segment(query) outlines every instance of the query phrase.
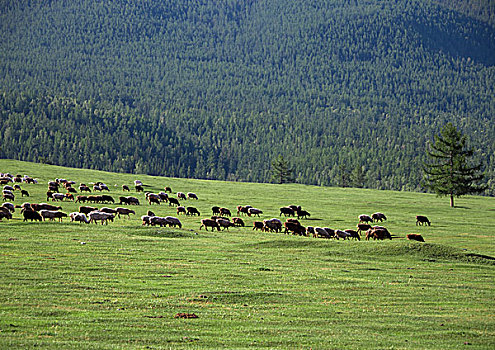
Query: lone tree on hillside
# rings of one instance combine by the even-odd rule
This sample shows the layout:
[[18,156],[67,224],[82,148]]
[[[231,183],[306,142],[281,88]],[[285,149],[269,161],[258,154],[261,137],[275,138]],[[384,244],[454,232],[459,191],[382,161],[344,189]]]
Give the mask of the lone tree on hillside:
[[481,163],[476,165],[471,165],[472,161],[470,159],[474,153],[473,149],[467,148],[466,141],[466,136],[463,136],[451,122],[444,126],[439,135],[434,136],[435,142],[428,147],[427,153],[432,163],[424,163],[424,182],[426,187],[434,192],[439,196],[450,196],[450,206],[454,208],[454,197],[470,194],[479,193],[485,190],[485,186],[475,184],[482,179],[484,175],[480,173]]
[[272,161],[272,169],[271,169],[273,181],[280,184],[292,182],[294,181],[292,174],[294,169],[289,168],[289,162],[284,159],[282,155],[279,155],[278,158]]

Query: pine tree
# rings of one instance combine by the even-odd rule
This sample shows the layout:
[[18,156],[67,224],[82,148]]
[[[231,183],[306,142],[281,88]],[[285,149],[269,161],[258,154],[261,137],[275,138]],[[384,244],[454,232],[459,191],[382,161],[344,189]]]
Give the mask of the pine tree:
[[454,208],[454,197],[458,197],[466,194],[479,193],[485,190],[485,186],[475,184],[482,179],[484,175],[480,173],[481,163],[475,165],[471,165],[472,161],[470,159],[474,153],[473,149],[467,147],[466,142],[466,138],[451,122],[444,126],[439,135],[434,135],[435,143],[430,146],[427,154],[431,159],[431,163],[424,163],[424,176],[425,186],[434,192],[439,196],[450,196],[450,206]]
[[279,155],[277,159],[272,162],[272,169],[271,169],[273,181],[280,184],[286,183],[294,181],[292,174],[294,169],[289,168],[289,164],[282,155]]

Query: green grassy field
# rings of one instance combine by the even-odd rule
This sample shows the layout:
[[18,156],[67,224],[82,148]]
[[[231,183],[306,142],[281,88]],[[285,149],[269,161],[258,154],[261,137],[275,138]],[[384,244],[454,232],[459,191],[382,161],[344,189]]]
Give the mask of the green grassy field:
[[[32,194],[29,199],[17,196],[14,203],[45,202],[46,182],[55,178],[66,178],[78,182],[104,181],[115,199],[122,195],[121,184],[132,185],[136,178],[144,182],[146,191],[159,191],[169,185],[174,192],[195,192],[200,200],[183,202],[200,209],[202,218],[210,216],[213,204],[234,210],[236,205],[250,205],[262,209],[264,214],[260,219],[278,217],[281,205],[298,204],[311,213],[311,220],[301,220],[304,226],[327,226],[340,229],[354,228],[359,214],[381,211],[389,218],[384,224],[396,238],[391,241],[336,241],[254,231],[249,227],[218,232],[199,230],[200,218],[180,216],[183,229],[143,227],[139,218],[151,207],[144,204],[144,195],[134,193],[142,202],[131,219],[118,219],[107,226],[59,222],[24,223],[17,209],[13,220],[0,222],[0,348],[161,349],[201,348],[218,349],[272,348],[289,349],[489,349],[495,348],[495,243],[495,202],[493,198],[470,196],[457,199],[457,208],[451,209],[447,199],[428,194],[305,186],[237,183],[118,174],[5,160],[0,160],[0,172],[27,174],[40,179],[37,185],[21,185]],[[175,208],[163,204],[151,206],[156,215],[175,215]],[[419,214],[428,216],[433,224],[429,227],[416,227],[415,216]],[[427,243],[409,242],[404,238],[407,233],[422,233]],[[76,211],[78,203],[61,203],[64,212]],[[173,318],[179,312],[197,314],[195,319]],[[250,227],[254,218],[244,219]]]

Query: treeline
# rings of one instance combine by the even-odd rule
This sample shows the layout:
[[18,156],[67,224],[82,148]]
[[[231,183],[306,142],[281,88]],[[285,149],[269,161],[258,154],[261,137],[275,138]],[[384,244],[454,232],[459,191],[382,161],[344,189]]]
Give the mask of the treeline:
[[494,165],[494,129],[495,33],[488,21],[477,21],[429,1],[362,2],[318,0],[299,2],[285,0],[259,1],[226,0],[222,1],[111,1],[77,0],[71,1],[0,1],[0,137],[1,156],[32,161],[43,161],[79,167],[174,176],[263,182],[270,180],[270,162],[280,154],[294,166],[296,181],[310,184],[363,186],[372,188],[420,190],[421,166],[426,143],[447,121],[454,121],[478,149],[492,182]]

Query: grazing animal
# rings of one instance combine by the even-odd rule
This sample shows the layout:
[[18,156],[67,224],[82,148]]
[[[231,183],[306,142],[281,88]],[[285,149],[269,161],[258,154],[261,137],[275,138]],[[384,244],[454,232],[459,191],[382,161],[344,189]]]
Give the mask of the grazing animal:
[[160,200],[165,202],[168,201],[169,198],[167,193],[163,192],[159,192],[158,195],[160,199]]
[[30,206],[32,206],[33,210],[38,211],[44,210],[53,211],[57,211],[62,209],[62,207],[61,206],[57,206],[46,203],[43,203],[35,204],[34,203]]
[[138,199],[134,197],[130,196],[126,196],[128,197],[119,197],[119,204],[137,205],[141,204],[140,203]]
[[[63,201],[66,197],[66,195],[62,193],[52,193],[51,195],[52,201]],[[48,198],[47,199],[48,201]]]
[[238,205],[237,208],[237,215],[244,214],[248,215],[248,211],[250,207],[251,208],[253,207],[249,205],[245,206]]
[[88,186],[84,185],[80,185],[79,187],[79,191],[82,192],[90,192],[91,194],[91,190]]
[[136,185],[135,188],[136,192],[143,192],[144,190],[142,185]]
[[425,241],[421,234],[407,234],[406,237],[408,240],[412,240],[421,242],[425,242]]
[[169,202],[169,206],[176,205],[176,206],[180,206],[180,204],[178,200],[178,199],[171,197],[170,196],[168,200]]
[[219,226],[223,228],[223,230],[227,229],[227,231],[229,227],[233,227],[235,225],[227,218],[218,218],[216,220]]
[[179,213],[187,214],[186,212],[186,208],[183,206],[178,206],[177,209],[177,215],[181,214]]
[[75,189],[72,187],[68,187],[67,190],[68,193],[77,193],[76,189]]
[[200,229],[200,231],[203,226],[207,232],[208,231],[207,228],[209,227],[213,228],[212,229],[213,232],[216,227],[218,231],[220,231],[220,227],[216,220],[210,219],[202,219],[201,221],[201,225],[199,229]]
[[306,231],[306,228],[297,223],[289,221],[286,221],[284,224],[285,229],[284,233],[287,233],[285,234],[291,233],[295,235],[305,235]]
[[73,202],[78,203],[76,202],[85,203],[87,201],[88,197],[89,196],[78,195],[77,197],[76,195],[76,200]]
[[232,216],[232,215],[229,209],[227,208],[220,208],[219,211],[220,216],[228,216],[228,217]]
[[371,225],[367,224],[364,224],[361,223],[357,224],[357,226],[358,230],[356,231],[360,234],[361,232],[365,232],[370,229],[371,229]]
[[149,210],[147,212],[147,216],[155,216],[155,213]]
[[152,216],[146,215],[145,215],[141,216],[141,218],[143,227],[145,225],[149,226],[150,224],[150,220]]
[[245,225],[244,221],[241,218],[237,217],[233,217],[232,220],[234,225],[240,227],[244,227]]
[[0,207],[0,221],[3,218],[7,218],[8,220],[12,219],[12,214],[10,210],[4,207]]
[[268,232],[281,232],[282,228],[282,223],[279,219],[275,218],[271,218],[273,219],[267,219],[263,221],[264,227],[263,226],[263,231]]
[[220,214],[220,207],[216,206],[213,206],[212,209],[212,215]]
[[129,218],[130,218],[130,214],[136,215],[134,210],[122,207],[118,207],[114,209],[117,211],[117,216],[120,218],[121,215],[125,215]]
[[187,211],[186,215],[190,215],[192,216],[196,215],[200,216],[200,213],[197,208],[193,207],[186,207]]
[[171,187],[168,187],[168,186],[163,189],[165,189],[165,193],[166,192],[172,193]]
[[191,192],[189,192],[188,191],[187,196],[189,199],[194,199],[198,200],[198,198],[196,194]]
[[385,238],[392,239],[392,238],[389,232],[386,228],[379,226],[374,226],[366,232],[366,240],[369,240],[371,237],[375,240],[384,240]]
[[175,217],[170,216],[166,216],[165,218],[167,222],[169,227],[177,227],[182,228],[182,225],[179,219]]
[[62,218],[65,217],[67,217],[67,214],[59,211],[53,210],[40,210],[39,213],[43,219],[44,222],[47,217],[50,221],[54,221],[55,219],[59,219],[59,222],[62,222]]
[[15,196],[11,193],[5,193],[4,191],[3,196],[3,201],[7,201],[8,200],[13,201],[15,200]]
[[307,226],[306,229],[306,235],[308,236],[313,235],[311,236],[315,237],[315,231],[314,227],[311,226]]
[[108,195],[101,195],[100,197],[102,202],[115,203],[115,201],[112,196]]
[[360,236],[358,232],[354,230],[348,229],[344,230],[344,232],[345,232],[350,236],[348,237],[356,239],[360,241]]
[[431,223],[427,217],[425,216],[418,215],[417,217],[416,215],[416,225],[421,225],[425,224],[426,225],[431,226]]
[[168,222],[167,221],[164,217],[152,216],[154,217],[150,217],[149,221],[151,226],[157,226],[157,225],[161,227],[167,226]]
[[150,205],[153,203],[160,204],[161,199],[159,195],[154,193],[147,193],[146,197]]
[[10,212],[13,213],[15,212],[15,208],[14,204],[13,204],[9,202],[4,202],[6,203],[3,203],[1,207],[6,209]]
[[377,213],[373,213],[371,216],[373,220],[373,222],[377,222],[379,221],[381,222],[388,219],[386,217],[383,213],[379,212],[375,212]]
[[89,224],[90,221],[89,221],[84,213],[77,212],[73,212],[69,214],[70,219],[71,217],[71,222],[75,222],[73,221],[79,222],[83,222],[87,224]]
[[4,191],[11,191],[11,192],[15,191],[14,187],[7,185],[6,184],[3,188]]
[[43,219],[39,213],[38,212],[31,209],[27,210],[27,209],[22,212],[24,219],[23,221],[28,221],[26,220],[35,221],[42,221]]
[[336,230],[334,231],[335,233],[335,238],[340,239],[338,238],[343,238],[341,239],[345,240],[347,239],[351,237],[350,236],[347,232],[340,230]]
[[94,222],[96,225],[99,220],[103,226],[104,222],[107,226],[109,220],[113,222],[114,216],[113,214],[97,211],[93,211],[88,214],[90,222]]
[[114,217],[117,213],[117,210],[112,208],[106,207],[101,207],[103,208],[99,209],[100,212],[109,213],[114,215]]
[[88,214],[93,211],[97,211],[98,209],[96,207],[84,206],[80,206],[79,208],[79,212],[84,214]]
[[311,214],[310,213],[304,210],[300,210],[296,211],[297,218],[300,219],[298,218],[304,219],[308,219],[306,218],[311,216]]
[[264,229],[264,223],[260,221],[254,221],[253,224],[253,230],[259,230],[263,231]]
[[130,190],[129,186],[125,185],[122,185],[122,189],[125,193],[125,191],[130,192]]
[[373,220],[369,215],[363,214],[361,215],[359,215],[359,222],[362,223],[366,223],[371,222],[372,224]]
[[281,207],[280,210],[280,216],[284,215],[285,216],[295,216],[295,212],[292,208],[286,207]]
[[177,192],[177,199],[182,199],[187,200],[186,194],[185,194],[182,192]]
[[248,216],[250,216],[254,215],[259,217],[263,212],[262,210],[255,208],[249,208],[248,211]]

